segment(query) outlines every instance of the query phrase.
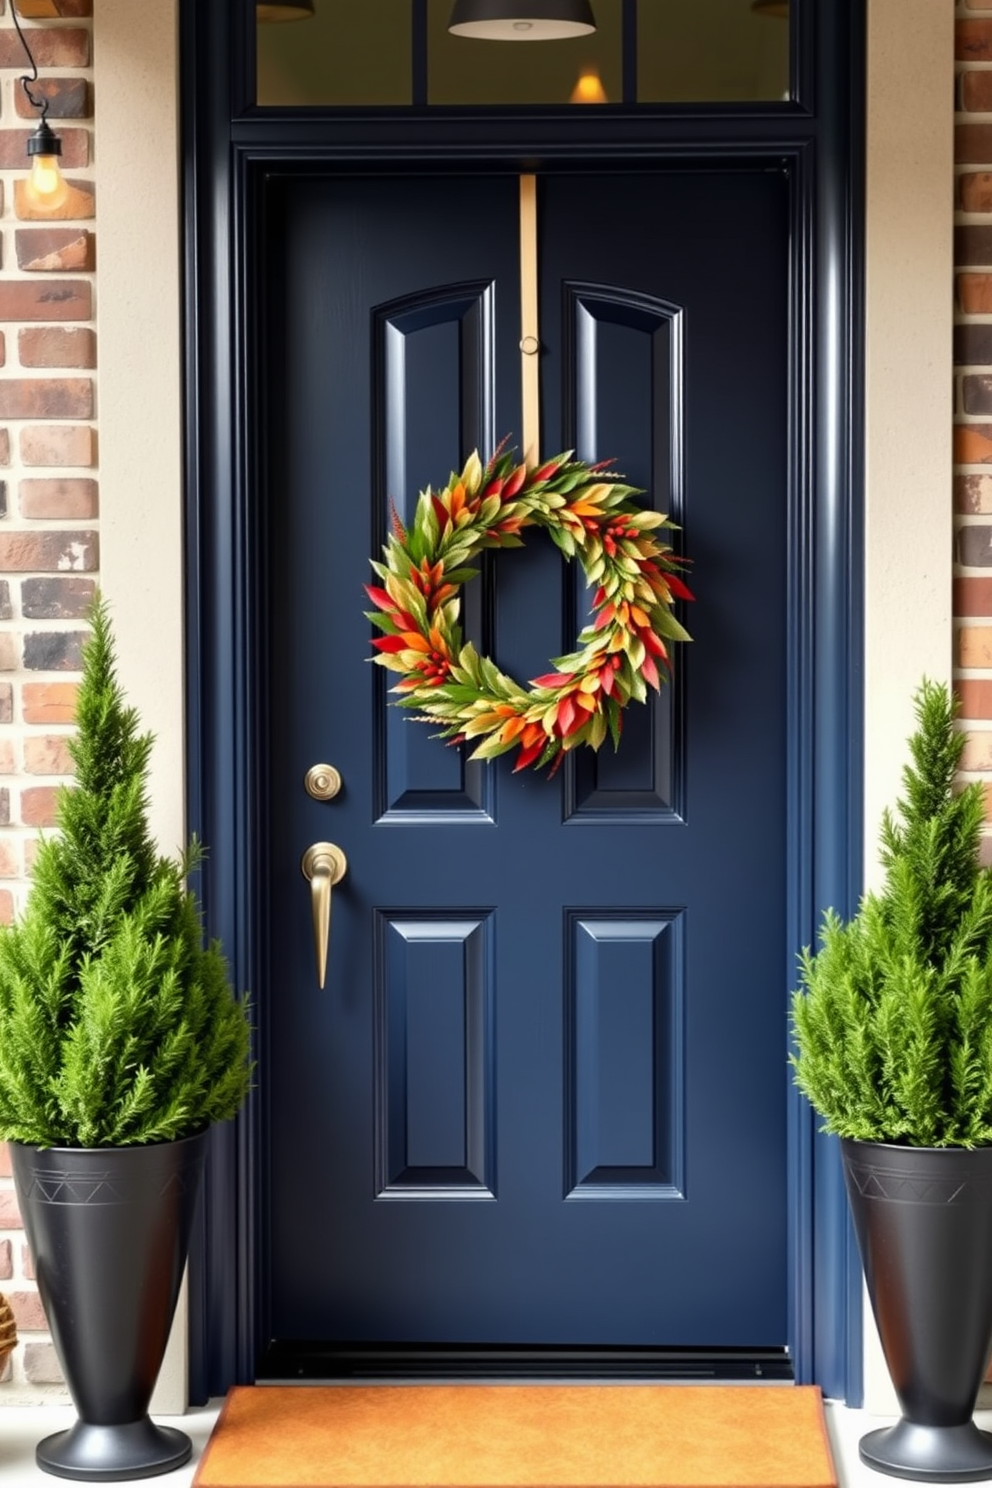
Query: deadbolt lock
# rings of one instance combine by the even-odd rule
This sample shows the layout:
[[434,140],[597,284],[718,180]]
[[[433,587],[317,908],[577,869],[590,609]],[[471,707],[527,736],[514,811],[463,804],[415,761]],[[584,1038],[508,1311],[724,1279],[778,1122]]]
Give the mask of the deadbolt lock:
[[314,799],[327,802],[337,796],[341,788],[342,782],[340,772],[331,765],[321,763],[313,766],[307,771],[304,782],[307,793]]

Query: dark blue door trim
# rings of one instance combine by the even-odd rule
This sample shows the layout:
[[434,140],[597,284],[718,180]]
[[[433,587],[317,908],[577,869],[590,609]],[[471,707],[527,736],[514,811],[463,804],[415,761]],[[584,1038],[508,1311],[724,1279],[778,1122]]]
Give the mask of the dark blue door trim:
[[[734,164],[787,172],[793,187],[791,471],[795,494],[791,554],[789,779],[790,855],[789,945],[783,948],[783,1094],[790,1111],[791,1351],[797,1377],[857,1404],[861,1394],[861,1284],[834,1143],[817,1135],[811,1114],[789,1085],[785,1063],[785,1012],[797,947],[813,939],[823,906],[853,911],[861,882],[863,323],[862,309],[864,32],[863,0],[793,0],[796,102],[771,108],[568,115],[546,110],[497,118],[475,112],[301,116],[262,114],[250,105],[252,0],[211,5],[181,0],[186,232],[186,480],[189,822],[211,849],[200,883],[208,932],[223,939],[237,986],[258,986],[267,956],[266,909],[252,865],[261,853],[255,804],[264,785],[266,711],[259,687],[257,614],[264,605],[265,559],[255,535],[257,470],[264,435],[252,417],[258,222],[269,178],[288,172],[532,168],[535,161],[587,170],[612,162],[645,169]],[[194,1400],[254,1377],[262,1313],[254,1260],[261,1237],[254,1188],[257,1117],[267,1093],[262,1069],[243,1118],[214,1135],[207,1199],[191,1266],[191,1380]]]

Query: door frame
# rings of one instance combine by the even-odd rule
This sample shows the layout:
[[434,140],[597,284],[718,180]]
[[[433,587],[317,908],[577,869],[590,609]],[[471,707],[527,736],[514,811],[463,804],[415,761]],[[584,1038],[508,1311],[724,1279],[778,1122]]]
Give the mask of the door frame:
[[[186,276],[186,621],[188,809],[190,825],[212,848],[198,882],[207,932],[223,940],[236,986],[260,988],[267,951],[255,805],[262,785],[264,705],[258,666],[265,573],[256,532],[259,496],[252,472],[262,468],[252,375],[260,219],[267,178],[275,174],[533,169],[536,161],[559,169],[740,167],[785,170],[790,177],[792,246],[789,453],[792,525],[789,534],[788,866],[787,945],[783,947],[783,1097],[788,1107],[789,1345],[796,1376],[856,1405],[861,1399],[861,1275],[834,1141],[816,1134],[814,1116],[792,1085],[785,1059],[787,994],[795,979],[795,949],[812,941],[824,906],[852,913],[862,885],[863,488],[864,0],[793,0],[795,100],[786,105],[569,114],[544,108],[494,116],[477,110],[297,114],[253,107],[252,0],[207,6],[180,0]],[[195,1402],[253,1378],[264,1308],[258,1262],[261,1219],[256,1173],[266,1072],[261,1069],[242,1117],[214,1133],[204,1207],[190,1258],[190,1396]]]

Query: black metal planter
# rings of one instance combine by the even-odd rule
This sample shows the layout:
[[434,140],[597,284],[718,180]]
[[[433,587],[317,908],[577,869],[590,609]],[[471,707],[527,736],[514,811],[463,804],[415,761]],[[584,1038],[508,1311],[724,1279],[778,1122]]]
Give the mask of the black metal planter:
[[11,1143],[15,1185],[53,1338],[80,1420],[70,1429],[47,1438],[37,1446],[37,1465],[56,1476],[92,1482],[106,1482],[153,1476],[180,1466],[190,1456],[191,1444],[184,1432],[155,1425],[146,1414],[164,1354],[179,1291],[206,1152],[207,1132],[181,1141],[137,1147],[45,1150]]
[[843,1140],[841,1144],[847,1189],[871,1302],[890,1374],[903,1414],[896,1426],[868,1433],[860,1443],[860,1458],[871,1467],[894,1476],[934,1482],[967,1482],[992,1477],[992,1435],[979,1430],[971,1417],[992,1350],[992,1149],[918,1148]]

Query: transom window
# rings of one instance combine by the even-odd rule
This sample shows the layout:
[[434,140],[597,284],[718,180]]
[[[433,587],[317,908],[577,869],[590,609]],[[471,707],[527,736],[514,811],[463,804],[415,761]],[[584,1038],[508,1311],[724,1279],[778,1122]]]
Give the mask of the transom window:
[[[265,107],[314,108],[577,105],[629,106],[662,104],[765,103],[790,97],[790,27],[787,0],[592,0],[596,32],[571,39],[513,44],[453,36],[448,29],[453,0],[303,0],[291,6],[284,1],[258,6],[256,102]],[[271,19],[282,13],[294,19]]]

